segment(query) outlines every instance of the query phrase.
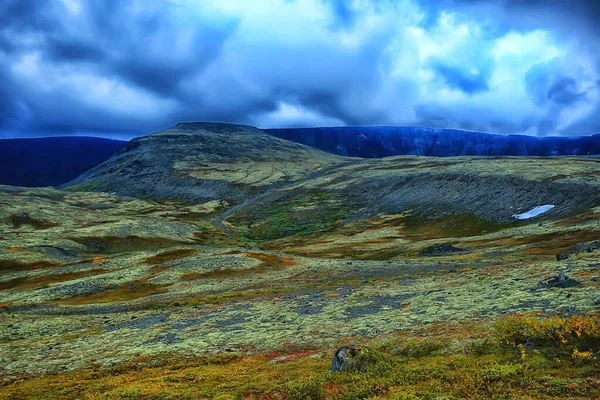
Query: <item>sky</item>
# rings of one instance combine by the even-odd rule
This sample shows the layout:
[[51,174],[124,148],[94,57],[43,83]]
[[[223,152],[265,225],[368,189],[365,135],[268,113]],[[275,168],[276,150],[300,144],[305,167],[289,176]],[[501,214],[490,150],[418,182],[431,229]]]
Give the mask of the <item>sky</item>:
[[261,128],[362,125],[419,125],[507,134],[579,136],[600,132],[600,1],[590,0],[177,0],[4,0],[0,1],[0,138],[17,137],[84,135],[124,139],[147,134],[184,121],[218,121],[253,125]]

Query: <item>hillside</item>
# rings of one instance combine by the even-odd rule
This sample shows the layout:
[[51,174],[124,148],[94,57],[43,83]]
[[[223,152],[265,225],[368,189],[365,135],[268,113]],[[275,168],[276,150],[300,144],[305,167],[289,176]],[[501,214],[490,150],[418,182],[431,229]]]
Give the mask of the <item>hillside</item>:
[[393,157],[375,160],[339,157],[303,145],[273,137],[253,127],[237,125],[205,123],[185,123],[149,136],[132,140],[124,150],[106,162],[63,186],[71,190],[86,190],[112,192],[122,195],[155,200],[170,200],[200,202],[218,200],[233,205],[248,203],[238,214],[268,208],[276,204],[291,204],[312,196],[325,201],[318,204],[322,208],[334,208],[353,219],[406,212],[425,213],[431,218],[447,215],[468,215],[494,222],[512,222],[512,215],[545,204],[556,205],[549,215],[572,215],[597,205],[600,198],[598,175],[599,159],[515,158],[433,158]]
[[[597,370],[600,336],[596,317],[600,303],[600,160],[589,157],[431,157],[401,156],[373,159],[341,157],[268,135],[250,126],[190,122],[132,141],[115,156],[59,189],[0,186],[0,398],[158,398],[345,399],[518,398],[593,398],[600,388]],[[353,342],[373,349],[372,367],[352,373],[328,374],[334,349]],[[516,217],[540,206],[555,206],[530,220]],[[557,273],[562,270],[569,279],[558,281]]]
[[286,183],[308,178],[317,169],[339,162],[338,157],[298,144],[270,136],[256,128],[247,126],[213,123],[184,123],[146,137],[133,139],[125,149],[105,163],[62,186],[112,192],[139,197],[148,197],[156,200],[171,199],[194,201],[226,200],[236,202],[249,196],[258,194]]

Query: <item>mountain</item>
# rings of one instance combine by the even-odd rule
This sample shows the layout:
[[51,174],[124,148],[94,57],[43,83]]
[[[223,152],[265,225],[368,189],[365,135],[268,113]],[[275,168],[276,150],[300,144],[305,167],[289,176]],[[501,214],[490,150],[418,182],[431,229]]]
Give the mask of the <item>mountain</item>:
[[[72,190],[88,190],[110,192],[133,197],[198,203],[219,200],[237,208],[228,211],[227,216],[237,220],[242,225],[250,221],[258,223],[268,216],[276,205],[298,203],[297,219],[319,199],[319,207],[326,213],[342,213],[349,218],[360,219],[385,213],[402,213],[410,210],[433,217],[445,215],[470,215],[487,221],[510,222],[516,212],[525,212],[540,205],[556,205],[548,215],[569,215],[597,205],[600,198],[599,186],[585,179],[595,179],[598,160],[569,159],[560,170],[544,167],[558,162],[554,159],[541,160],[480,157],[463,159],[451,158],[390,157],[379,159],[367,159],[336,156],[295,142],[281,139],[249,126],[214,123],[184,123],[148,136],[132,140],[127,147],[107,161],[63,186]],[[263,232],[266,237],[276,237],[284,232],[274,226],[272,233]],[[289,209],[286,215],[294,215],[295,211]]]
[[[519,135],[499,135],[453,130],[418,127],[334,127],[330,128],[307,128],[267,129],[261,130],[272,136],[310,146],[332,154],[351,157],[379,158],[397,155],[412,155],[449,157],[465,155],[488,156],[547,156],[570,155],[600,155],[600,134],[584,137],[535,137]],[[0,184],[23,186],[57,186],[75,178],[80,174],[100,164],[126,146],[125,142],[98,138],[76,137],[60,137],[58,138],[16,139],[0,140]],[[180,148],[200,150],[193,142],[186,144]],[[178,128],[198,126],[198,123],[178,124]],[[283,146],[290,150],[295,149],[288,143]],[[139,142],[136,138],[131,146]],[[228,153],[225,147],[221,153]],[[255,133],[260,130],[252,128]]]
[[293,142],[273,137],[254,127],[219,123],[183,123],[151,135],[134,139],[120,152],[106,162],[82,175],[64,186],[92,189],[139,197],[146,197],[158,200],[174,199],[198,202],[220,199],[237,202],[249,196],[273,189],[283,184],[307,178],[314,171],[337,161],[339,157]]
[[335,154],[354,157],[378,158],[397,155],[442,156],[440,157],[471,155],[482,156],[548,156],[571,155],[600,155],[600,134],[578,137],[539,137],[519,135],[500,135],[449,129],[439,129],[423,127],[397,126],[379,126],[363,127],[350,127],[265,129],[266,132],[274,136],[304,144]]
[[7,139],[0,140],[0,184],[28,187],[57,186],[75,178],[84,172],[103,162],[126,146],[126,142],[92,137],[52,137],[50,138]]

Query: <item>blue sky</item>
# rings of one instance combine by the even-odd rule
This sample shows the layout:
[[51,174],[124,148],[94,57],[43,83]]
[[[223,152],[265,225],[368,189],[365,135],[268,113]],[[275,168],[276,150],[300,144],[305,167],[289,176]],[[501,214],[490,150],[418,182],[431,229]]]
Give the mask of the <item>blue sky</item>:
[[249,124],[263,127],[366,125],[422,125],[503,133],[522,133],[534,135],[585,135],[600,131],[600,41],[596,22],[600,17],[600,6],[597,1],[537,0],[370,0],[3,0],[0,6],[0,137],[87,135],[121,138],[147,134],[182,121],[218,121]]

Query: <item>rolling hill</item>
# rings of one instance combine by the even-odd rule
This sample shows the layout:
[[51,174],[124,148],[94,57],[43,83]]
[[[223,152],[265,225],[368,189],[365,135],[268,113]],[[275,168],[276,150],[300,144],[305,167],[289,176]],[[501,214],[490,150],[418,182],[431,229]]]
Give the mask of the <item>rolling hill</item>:
[[[600,272],[600,159],[589,157],[449,157],[397,156],[367,159],[339,156],[269,135],[253,127],[210,123],[185,123],[133,141],[111,158],[57,189],[0,186],[0,398],[289,398],[382,398],[431,399],[443,392],[458,398],[560,397],[589,398],[600,390],[597,372]],[[352,342],[366,349],[367,366],[352,373],[330,374],[329,370],[334,349]],[[518,219],[539,207],[547,211],[528,219]]]

